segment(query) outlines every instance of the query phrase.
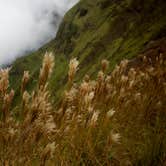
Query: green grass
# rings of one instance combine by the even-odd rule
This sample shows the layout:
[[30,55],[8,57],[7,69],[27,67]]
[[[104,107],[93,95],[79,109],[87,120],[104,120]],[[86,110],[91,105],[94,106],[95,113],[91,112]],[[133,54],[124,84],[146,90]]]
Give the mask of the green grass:
[[[126,58],[130,59],[139,54],[144,48],[147,43],[154,39],[158,38],[161,32],[166,26],[165,2],[161,1],[161,5],[157,5],[155,1],[149,1],[143,2],[140,0],[135,1],[133,0],[118,1],[100,0],[82,0],[66,14],[63,21],[60,26],[56,38],[37,51],[28,56],[17,59],[13,64],[13,67],[11,73],[11,83],[14,89],[18,89],[21,77],[24,70],[29,70],[32,75],[32,80],[33,84],[28,88],[31,89],[35,84],[41,63],[42,55],[47,51],[53,51],[55,55],[55,68],[53,76],[50,82],[50,86],[52,90],[53,95],[58,98],[65,86],[65,80],[67,76],[67,63],[71,57],[78,57],[80,64],[80,69],[76,78],[77,81],[81,80],[85,73],[89,73],[93,77],[95,76],[100,64],[101,59],[107,58],[110,62],[110,72],[118,62]],[[82,9],[86,9],[87,13],[83,16],[80,15]],[[142,5],[142,9],[138,12],[139,5]]]

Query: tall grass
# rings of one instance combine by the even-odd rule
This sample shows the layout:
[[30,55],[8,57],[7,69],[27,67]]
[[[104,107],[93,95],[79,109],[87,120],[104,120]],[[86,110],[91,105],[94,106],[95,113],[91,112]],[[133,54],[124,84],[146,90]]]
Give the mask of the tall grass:
[[[91,166],[102,165],[135,165],[140,162],[145,165],[151,163],[156,156],[161,152],[161,149],[150,149],[153,154],[147,153],[140,155],[138,150],[133,148],[130,137],[135,140],[140,137],[138,134],[140,123],[146,124],[145,133],[140,133],[141,137],[152,130],[149,127],[156,128],[156,122],[160,133],[158,140],[157,145],[165,132],[164,128],[161,128],[162,123],[160,121],[165,113],[166,93],[166,71],[164,57],[160,55],[154,59],[150,59],[145,57],[141,57],[142,61],[141,67],[133,68],[129,67],[130,61],[125,60],[118,64],[110,75],[107,70],[109,63],[106,59],[101,62],[101,70],[98,74],[96,80],[91,80],[87,74],[80,85],[74,82],[75,75],[79,67],[79,63],[76,59],[72,59],[69,64],[68,81],[62,100],[58,107],[54,109],[52,98],[48,89],[48,82],[51,75],[54,64],[54,57],[51,53],[47,53],[44,57],[43,64],[40,72],[38,84],[32,93],[26,92],[26,87],[30,76],[28,71],[24,72],[21,88],[22,99],[20,103],[19,117],[15,118],[13,110],[11,106],[14,96],[14,91],[10,90],[8,78],[9,78],[9,69],[0,70],[0,164],[3,165],[58,165],[66,166],[73,165],[87,165]],[[149,146],[145,139],[145,146],[142,152]],[[145,155],[146,160],[142,159]],[[146,126],[150,123],[150,127]],[[139,147],[142,148],[141,144]]]

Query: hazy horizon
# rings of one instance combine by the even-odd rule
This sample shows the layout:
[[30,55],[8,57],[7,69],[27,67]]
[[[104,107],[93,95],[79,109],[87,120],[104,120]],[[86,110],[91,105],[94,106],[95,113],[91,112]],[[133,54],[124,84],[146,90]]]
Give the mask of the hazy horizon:
[[[0,29],[0,65],[11,63],[15,59],[23,54],[27,51],[31,51],[37,49],[50,40],[55,36],[58,26],[62,18],[66,11],[74,5],[78,0],[47,0],[49,1],[41,0],[4,0],[0,0],[0,20],[1,24]],[[55,18],[58,14],[59,17]],[[55,23],[56,21],[56,27]]]

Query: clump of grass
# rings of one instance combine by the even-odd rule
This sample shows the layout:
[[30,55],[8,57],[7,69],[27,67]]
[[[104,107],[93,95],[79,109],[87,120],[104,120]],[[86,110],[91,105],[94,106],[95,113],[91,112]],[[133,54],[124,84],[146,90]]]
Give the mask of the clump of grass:
[[[10,107],[14,96],[14,91],[9,89],[9,83],[8,78],[9,69],[0,71],[0,109],[1,113],[0,120],[0,162],[4,165],[108,165],[113,164],[117,165],[121,164],[121,160],[120,156],[127,151],[118,150],[118,158],[113,149],[120,149],[125,146],[125,131],[131,121],[127,116],[134,119],[138,114],[138,119],[152,119],[153,111],[157,114],[155,118],[160,119],[159,115],[164,111],[165,107],[166,86],[165,73],[165,62],[161,54],[156,58],[154,64],[150,63],[152,59],[146,59],[146,57],[142,57],[144,66],[144,69],[138,68],[129,68],[129,61],[125,60],[115,67],[114,71],[110,75],[106,74],[109,63],[106,59],[101,62],[101,70],[99,72],[96,80],[91,80],[87,74],[80,85],[74,83],[74,78],[79,66],[77,59],[72,59],[69,64],[68,81],[66,90],[59,106],[55,109],[48,89],[48,81],[54,65],[54,56],[50,53],[46,53],[40,73],[37,87],[31,94],[25,90],[30,76],[28,71],[25,72],[22,80],[21,92],[22,96],[21,106],[19,111],[20,115],[19,119],[14,119],[13,111]],[[133,156],[129,158],[131,164],[134,161]]]

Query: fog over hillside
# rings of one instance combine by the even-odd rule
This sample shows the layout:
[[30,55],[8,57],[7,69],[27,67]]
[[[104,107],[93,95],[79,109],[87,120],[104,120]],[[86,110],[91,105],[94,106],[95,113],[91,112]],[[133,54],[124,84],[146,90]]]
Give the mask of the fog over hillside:
[[65,12],[75,4],[78,0],[0,0],[0,65],[7,63],[11,63],[15,58],[23,54],[27,51],[35,50],[55,36],[58,26]]

